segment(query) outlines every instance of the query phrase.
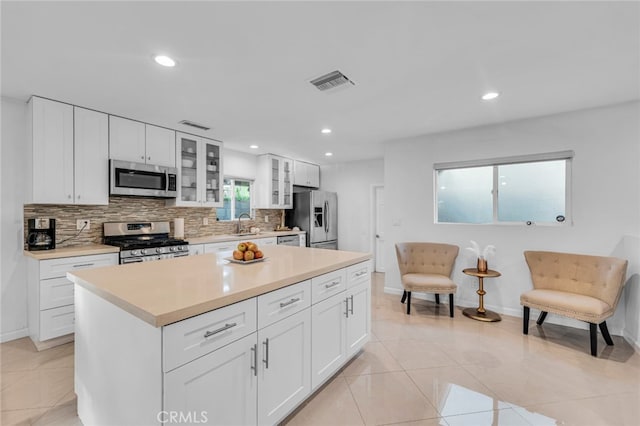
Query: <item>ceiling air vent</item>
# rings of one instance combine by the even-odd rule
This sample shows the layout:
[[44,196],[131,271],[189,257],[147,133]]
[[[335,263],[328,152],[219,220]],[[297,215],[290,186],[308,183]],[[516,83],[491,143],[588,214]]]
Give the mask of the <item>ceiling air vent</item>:
[[323,91],[331,89],[342,85],[350,82],[352,86],[356,84],[343,74],[337,70],[322,76],[310,81],[310,83],[317,87],[319,90]]
[[187,120],[183,120],[178,123],[184,125],[189,126],[202,130],[210,130],[210,127]]

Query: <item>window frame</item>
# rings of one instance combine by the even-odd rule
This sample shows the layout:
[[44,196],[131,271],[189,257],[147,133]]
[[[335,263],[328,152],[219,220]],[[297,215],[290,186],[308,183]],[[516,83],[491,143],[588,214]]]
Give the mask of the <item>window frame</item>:
[[239,220],[235,218],[235,191],[236,181],[249,182],[250,205],[250,213],[249,211],[250,218],[243,217],[241,220],[255,220],[255,184],[254,180],[240,177],[224,176],[222,180],[222,189],[223,193],[222,196],[223,206],[224,204],[224,190],[225,180],[231,181],[231,193],[232,195],[230,205],[230,219],[221,219],[217,217],[218,222],[231,222]]
[[[434,224],[441,225],[470,225],[533,226],[573,226],[572,201],[572,162],[574,155],[574,151],[565,151],[506,157],[464,161],[439,163],[433,163]],[[518,221],[498,221],[499,206],[498,200],[499,190],[499,166],[518,164],[525,164],[565,160],[565,218],[563,222],[553,221],[548,222]],[[478,167],[492,167],[493,171],[492,194],[492,222],[481,223],[461,222],[438,222],[438,194],[439,188],[438,171]]]

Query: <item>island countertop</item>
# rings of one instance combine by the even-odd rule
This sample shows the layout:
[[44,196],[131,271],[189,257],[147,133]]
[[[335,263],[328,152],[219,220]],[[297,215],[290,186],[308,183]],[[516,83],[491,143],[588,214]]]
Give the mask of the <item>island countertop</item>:
[[214,254],[207,254],[156,261],[113,266],[70,272],[68,278],[88,290],[155,327],[163,326],[281,288],[326,273],[371,259],[371,253],[366,253],[283,246],[270,246],[264,248],[265,261],[248,264],[234,264]]

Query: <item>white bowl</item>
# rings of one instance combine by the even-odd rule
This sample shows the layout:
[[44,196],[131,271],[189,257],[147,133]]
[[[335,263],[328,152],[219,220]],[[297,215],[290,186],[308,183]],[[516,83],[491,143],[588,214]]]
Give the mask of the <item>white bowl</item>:
[[194,160],[188,159],[183,159],[182,162],[182,166],[185,167],[192,167],[194,163]]

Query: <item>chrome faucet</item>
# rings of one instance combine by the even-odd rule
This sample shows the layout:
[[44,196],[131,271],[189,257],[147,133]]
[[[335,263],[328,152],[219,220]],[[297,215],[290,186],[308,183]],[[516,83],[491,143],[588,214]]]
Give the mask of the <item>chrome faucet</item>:
[[245,213],[241,213],[238,217],[237,232],[235,233],[239,234],[243,233],[243,230],[241,228],[241,219],[244,215],[245,216],[250,219],[251,219],[251,217],[248,212],[247,214],[245,211]]

